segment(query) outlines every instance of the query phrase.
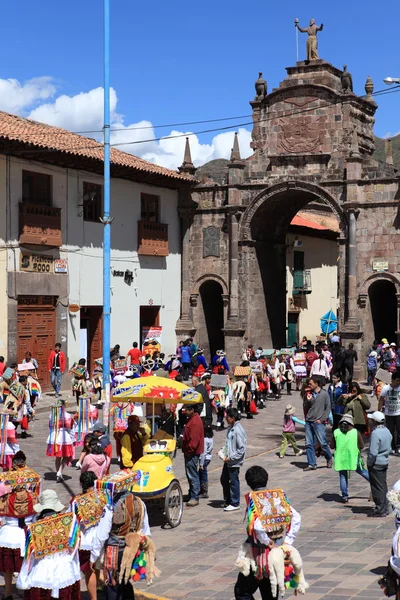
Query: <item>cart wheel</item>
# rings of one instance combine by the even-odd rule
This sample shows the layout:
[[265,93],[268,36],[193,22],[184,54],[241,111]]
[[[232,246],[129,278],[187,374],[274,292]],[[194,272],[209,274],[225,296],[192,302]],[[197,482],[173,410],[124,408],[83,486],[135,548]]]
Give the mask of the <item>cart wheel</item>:
[[168,523],[171,528],[175,528],[181,523],[183,508],[183,496],[181,488],[179,482],[175,480],[170,485],[167,490],[165,498],[165,515]]

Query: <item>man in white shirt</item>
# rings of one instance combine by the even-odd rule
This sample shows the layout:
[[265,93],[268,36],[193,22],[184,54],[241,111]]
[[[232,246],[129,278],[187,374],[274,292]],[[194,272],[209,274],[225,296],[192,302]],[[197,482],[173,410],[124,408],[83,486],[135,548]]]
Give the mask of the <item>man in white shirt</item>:
[[[247,542],[251,548],[251,558],[255,561],[257,568],[257,572],[254,572],[251,568],[248,576],[240,572],[234,589],[235,600],[250,600],[257,589],[259,590],[262,600],[277,600],[272,591],[269,577],[265,575],[261,576],[259,572],[263,565],[268,564],[268,554],[273,547],[282,545],[284,543],[292,545],[300,528],[301,522],[301,515],[290,505],[291,521],[290,526],[281,537],[270,537],[265,527],[257,516],[252,525],[252,530],[250,533],[248,525],[247,531],[248,535]],[[263,467],[255,465],[247,470],[245,476],[246,482],[253,492],[259,492],[266,491],[268,480],[268,473]],[[250,509],[250,494],[246,494],[246,498],[247,508]],[[262,516],[266,516],[264,512]]]
[[378,410],[383,412],[385,415],[386,425],[392,435],[392,454],[398,453],[400,456],[400,371],[397,371],[392,374],[392,379],[391,384],[384,386],[381,392]]

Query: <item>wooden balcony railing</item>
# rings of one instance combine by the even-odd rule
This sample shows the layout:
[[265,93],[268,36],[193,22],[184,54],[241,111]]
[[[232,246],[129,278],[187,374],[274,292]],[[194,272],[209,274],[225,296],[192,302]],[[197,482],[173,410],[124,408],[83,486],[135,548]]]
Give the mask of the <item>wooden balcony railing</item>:
[[160,223],[141,220],[138,223],[138,255],[157,256],[169,256],[168,241],[168,225]]
[[61,209],[59,208],[33,204],[19,203],[19,225],[20,235],[19,242],[22,244],[30,244],[46,246],[58,247],[62,246],[61,220]]

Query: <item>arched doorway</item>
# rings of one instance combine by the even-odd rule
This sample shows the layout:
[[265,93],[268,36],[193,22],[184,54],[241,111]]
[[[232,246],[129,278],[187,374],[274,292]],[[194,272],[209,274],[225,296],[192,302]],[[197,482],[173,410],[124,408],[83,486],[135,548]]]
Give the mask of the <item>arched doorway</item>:
[[[244,213],[241,225],[240,240],[247,248],[247,264],[250,271],[250,286],[248,292],[248,331],[265,331],[265,342],[268,347],[283,347],[287,342],[290,300],[295,289],[296,300],[301,299],[296,305],[300,312],[311,304],[307,294],[311,294],[311,269],[323,268],[325,264],[318,255],[318,250],[313,254],[311,242],[307,247],[307,258],[300,273],[294,260],[294,247],[297,255],[304,254],[303,250],[299,251],[294,242],[295,234],[288,247],[288,229],[297,213],[312,203],[312,210],[322,206],[336,219],[337,226],[347,236],[346,221],[342,211],[336,200],[319,186],[308,182],[299,181],[282,183],[272,186],[254,198]],[[337,258],[339,253],[335,236],[333,242],[335,256],[332,269],[335,292],[334,302],[336,302],[337,276]],[[316,325],[312,322],[312,335],[317,335],[319,326],[319,316]],[[287,260],[287,250],[291,251],[293,261]],[[315,287],[313,299],[318,295]],[[295,274],[302,276],[295,278]]]
[[374,330],[374,336],[377,341],[387,337],[389,343],[397,341],[396,333],[397,329],[397,306],[396,289],[394,284],[386,279],[380,279],[371,284],[369,288],[369,295],[371,314]]
[[201,299],[208,342],[209,351],[212,358],[218,349],[224,349],[224,335],[223,331],[224,325],[224,315],[223,300],[222,296],[223,292],[222,286],[217,281],[211,280],[207,280],[201,284],[199,292]]

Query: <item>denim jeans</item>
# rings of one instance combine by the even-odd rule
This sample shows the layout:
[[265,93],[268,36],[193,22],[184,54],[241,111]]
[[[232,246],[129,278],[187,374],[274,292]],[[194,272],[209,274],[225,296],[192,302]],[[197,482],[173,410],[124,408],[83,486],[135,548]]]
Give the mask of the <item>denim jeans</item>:
[[62,380],[62,373],[60,369],[54,369],[54,367],[51,371],[51,384],[54,389],[56,394],[59,394],[60,392]]
[[373,381],[376,375],[377,369],[368,369],[368,380],[367,384],[370,385],[374,384],[373,383]]
[[199,472],[200,485],[202,486],[208,484],[208,471],[207,469],[210,462],[210,460],[205,460],[203,467],[203,469],[200,469]]
[[240,486],[239,477],[240,467],[229,467],[227,463],[224,464],[220,480],[223,490],[224,500],[227,505],[238,506],[240,505]]
[[[339,471],[340,486],[341,494],[344,499],[348,499],[349,495],[348,490],[348,471]],[[369,482],[370,479],[368,471],[366,469],[362,468],[360,462],[358,462],[357,468],[355,472],[361,475],[365,479]]]
[[197,455],[193,455],[189,456],[185,455],[185,465],[186,475],[189,485],[189,500],[199,500],[200,488],[199,465],[199,461],[200,457]]
[[326,440],[326,426],[325,424],[306,421],[305,427],[306,443],[306,451],[308,464],[311,466],[316,466],[316,457],[314,444],[318,441],[321,447],[323,453],[327,461],[332,459],[332,455]]

